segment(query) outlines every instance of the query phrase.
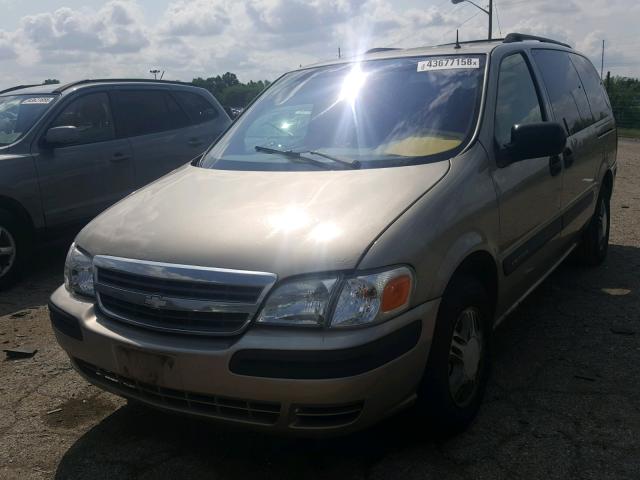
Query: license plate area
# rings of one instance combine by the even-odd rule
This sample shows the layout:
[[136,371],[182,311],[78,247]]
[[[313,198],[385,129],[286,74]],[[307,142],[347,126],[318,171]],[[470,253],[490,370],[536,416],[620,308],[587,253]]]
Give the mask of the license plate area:
[[171,356],[151,353],[144,351],[120,346],[115,348],[115,355],[119,370],[124,377],[151,385],[165,385],[167,380],[174,374],[174,369],[175,361]]

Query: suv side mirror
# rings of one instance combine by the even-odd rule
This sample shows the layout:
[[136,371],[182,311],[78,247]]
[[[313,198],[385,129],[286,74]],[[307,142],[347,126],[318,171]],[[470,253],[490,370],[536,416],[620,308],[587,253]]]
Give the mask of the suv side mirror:
[[47,144],[55,146],[58,145],[68,145],[76,143],[80,140],[80,134],[76,126],[59,126],[51,128],[47,131],[45,139]]
[[511,132],[511,142],[505,146],[507,159],[511,163],[533,158],[547,157],[561,154],[566,146],[567,137],[563,126],[556,122],[541,122],[532,124],[513,125]]

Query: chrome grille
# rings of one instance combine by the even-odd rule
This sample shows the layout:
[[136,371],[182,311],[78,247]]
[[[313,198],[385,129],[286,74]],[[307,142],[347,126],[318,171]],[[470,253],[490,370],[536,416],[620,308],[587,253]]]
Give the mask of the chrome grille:
[[218,396],[206,395],[161,387],[140,382],[102,369],[74,357],[74,362],[79,370],[93,382],[127,397],[133,397],[156,405],[180,410],[186,412],[230,420],[238,420],[267,425],[274,425],[279,418],[281,407],[280,403],[262,402]]
[[241,332],[253,316],[270,287],[275,283],[276,276],[270,273],[241,271],[160,263],[96,255],[94,259],[94,269],[96,293],[100,310],[110,318],[143,328],[193,335],[233,335]]

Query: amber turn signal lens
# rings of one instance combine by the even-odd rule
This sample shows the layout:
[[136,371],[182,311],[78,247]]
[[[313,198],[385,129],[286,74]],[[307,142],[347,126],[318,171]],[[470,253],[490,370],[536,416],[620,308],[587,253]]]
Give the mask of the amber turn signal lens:
[[405,305],[408,301],[411,292],[412,282],[410,275],[404,275],[392,279],[385,285],[382,296],[381,307],[381,311],[387,313]]

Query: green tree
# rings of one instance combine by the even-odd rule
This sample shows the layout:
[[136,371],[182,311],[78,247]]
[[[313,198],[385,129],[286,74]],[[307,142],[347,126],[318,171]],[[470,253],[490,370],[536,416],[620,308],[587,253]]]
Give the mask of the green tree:
[[227,72],[222,75],[205,78],[199,77],[193,79],[192,83],[196,86],[207,89],[226,107],[237,107],[244,108],[263,90],[271,84],[268,80],[250,81],[245,84],[239,81],[235,73]]

